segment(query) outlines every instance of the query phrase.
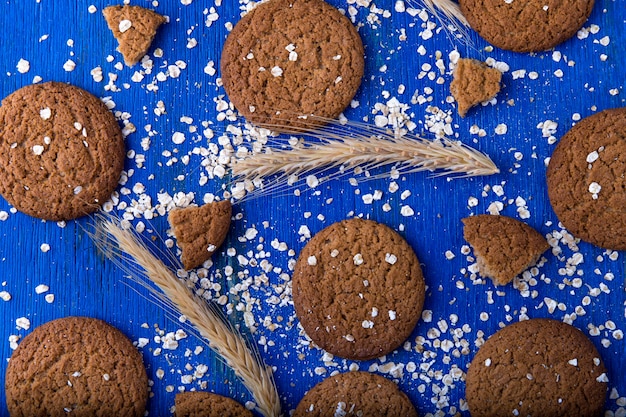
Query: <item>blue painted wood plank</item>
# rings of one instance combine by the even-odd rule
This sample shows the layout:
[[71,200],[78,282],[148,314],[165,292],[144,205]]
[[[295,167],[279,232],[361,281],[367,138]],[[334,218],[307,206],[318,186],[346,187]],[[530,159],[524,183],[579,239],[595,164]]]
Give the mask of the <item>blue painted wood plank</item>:
[[[421,17],[395,11],[391,2],[371,1],[390,15],[343,0],[329,2],[345,10],[355,6],[355,20],[366,46],[366,76],[356,98],[361,105],[344,113],[350,120],[374,122],[374,106],[394,98],[407,106],[405,113],[416,125],[415,134],[427,132],[440,108],[457,138],[489,154],[503,171],[495,176],[464,179],[433,178],[427,173],[405,174],[394,180],[400,191],[390,192],[391,179],[374,179],[351,185],[347,177],[323,183],[314,191],[302,187],[302,193],[259,197],[236,205],[232,231],[208,272],[209,281],[221,284],[220,294],[230,295],[229,317],[260,349],[262,358],[272,367],[285,411],[294,408],[307,390],[333,372],[355,367],[376,371],[396,381],[424,416],[462,411],[465,384],[452,369],[466,370],[479,342],[505,324],[525,316],[561,318],[578,310],[574,325],[587,333],[609,367],[610,386],[620,397],[626,395],[625,343],[611,327],[626,328],[624,288],[624,253],[611,254],[583,242],[578,247],[585,260],[578,267],[584,284],[579,288],[560,272],[574,252],[561,243],[563,254],[547,253],[526,297],[513,286],[495,289],[490,282],[475,285],[469,276],[460,219],[471,214],[485,213],[492,202],[502,202],[502,213],[518,218],[516,198],[523,198],[531,216],[524,220],[545,235],[561,229],[548,201],[545,183],[545,161],[555,149],[537,126],[548,119],[559,123],[554,135],[558,140],[578,119],[604,109],[626,105],[625,8],[620,0],[598,0],[586,28],[597,25],[586,39],[573,38],[554,49],[560,53],[518,54],[492,49],[474,33],[470,45],[452,41],[438,25],[432,38],[421,37],[426,24]],[[226,96],[218,80],[221,47],[227,35],[227,24],[239,20],[242,4],[233,1],[191,3],[134,1],[171,17],[159,31],[150,54],[155,66],[138,82],[132,80],[138,68],[115,67],[123,62],[101,14],[108,1],[77,2],[68,0],[4,1],[0,5],[0,23],[5,35],[0,38],[0,97],[33,82],[34,77],[71,83],[115,102],[115,112],[127,112],[138,131],[127,136],[127,149],[146,156],[142,167],[129,158],[125,168],[133,173],[124,186],[129,192],[119,198],[130,206],[140,198],[132,188],[140,182],[156,207],[159,193],[194,192],[198,204],[206,193],[219,195],[224,181],[212,180],[201,186],[201,159],[193,150],[218,141],[201,136],[209,123],[218,132],[226,126],[219,122],[216,101]],[[51,319],[79,314],[101,318],[120,328],[132,341],[148,340],[141,349],[152,384],[148,415],[169,416],[178,389],[205,389],[231,396],[243,403],[252,399],[233,373],[202,342],[191,335],[179,342],[179,349],[157,353],[161,345],[155,338],[184,327],[141,287],[129,281],[122,270],[99,254],[85,232],[91,221],[84,218],[61,227],[16,213],[0,198],[0,210],[9,216],[0,223],[0,290],[11,294],[11,301],[0,301],[0,328],[1,376],[12,351],[8,339],[13,335],[23,337],[35,327]],[[379,220],[402,233],[422,261],[428,289],[425,307],[430,313],[418,325],[404,348],[381,360],[358,363],[337,358],[324,362],[324,352],[307,346],[290,302],[289,268],[306,242],[303,225],[313,234],[333,222],[355,215]],[[463,56],[500,61],[508,65],[497,104],[474,109],[462,120],[449,100],[449,54],[455,49]],[[164,251],[168,225],[164,216],[148,220],[136,218],[148,225],[143,235]],[[157,74],[180,61],[186,64],[179,77],[156,82]],[[204,363],[208,373],[187,385],[182,379]],[[252,334],[244,324],[244,310],[249,307],[257,330]],[[268,273],[253,262],[243,266],[237,256],[271,263]],[[367,205],[362,195],[382,190],[382,199]],[[174,131],[184,132],[188,140],[178,146],[170,141]],[[29,330],[16,329],[15,319],[26,316],[32,325]],[[22,75],[16,67],[20,59],[29,60],[30,70]],[[205,24],[213,6],[220,18],[209,26]],[[550,299],[563,305],[550,314],[545,304]],[[90,72],[100,66],[104,80],[97,83]],[[267,303],[271,296],[286,298],[284,306]],[[0,415],[6,415],[4,391],[0,391]],[[621,405],[609,398],[606,409],[616,412]],[[204,69],[211,60],[218,73],[209,76]],[[401,206],[411,206],[415,214],[403,217]],[[293,252],[278,250],[273,242],[283,242]],[[274,331],[262,325],[265,319],[279,325]],[[474,125],[486,132],[485,137],[470,133]],[[248,228],[259,230],[255,238],[245,239]],[[48,293],[35,293],[40,283],[49,286]],[[62,67],[70,59],[77,67],[69,72]],[[498,125],[506,123],[507,133],[495,134]],[[142,150],[142,139],[150,137],[150,149]],[[513,72],[526,69],[525,78],[514,78]],[[165,114],[154,114],[159,102],[165,106]],[[195,48],[185,47],[191,37],[199,42]],[[437,67],[438,58],[446,65],[442,73]],[[118,92],[108,88],[111,75]],[[392,362],[398,366],[392,376],[388,371]],[[54,294],[54,302],[47,303],[45,294]],[[474,196],[478,205],[470,207],[469,198]],[[162,56],[153,56],[156,48],[163,50]],[[43,252],[40,245],[48,244],[51,250]],[[447,260],[447,250],[456,256]],[[173,155],[179,162],[168,164]],[[91,3],[98,11],[89,13]],[[190,125],[180,117],[192,118]]]

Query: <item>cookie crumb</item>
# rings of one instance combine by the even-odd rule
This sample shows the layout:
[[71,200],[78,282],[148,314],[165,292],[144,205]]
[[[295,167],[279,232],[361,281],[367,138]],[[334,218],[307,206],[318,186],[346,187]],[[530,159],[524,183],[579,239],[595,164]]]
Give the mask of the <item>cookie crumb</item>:
[[[489,100],[496,96],[500,89],[500,85],[502,74],[498,69],[488,67],[485,63],[474,59],[460,58],[457,63],[453,75],[453,80],[450,85],[450,90],[458,105],[458,112],[461,117],[465,117],[469,109],[476,105]],[[501,129],[497,129],[495,133],[504,134]]]

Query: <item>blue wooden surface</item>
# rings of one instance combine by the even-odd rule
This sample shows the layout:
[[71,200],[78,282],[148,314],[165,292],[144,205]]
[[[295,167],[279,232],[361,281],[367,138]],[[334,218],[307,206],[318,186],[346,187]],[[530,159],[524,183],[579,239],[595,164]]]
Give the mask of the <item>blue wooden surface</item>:
[[[376,0],[368,3],[388,12],[388,16],[345,0],[330,0],[338,8],[356,7],[355,19],[366,46],[366,76],[356,98],[361,105],[344,113],[351,120],[373,119],[373,107],[394,97],[406,105],[417,134],[427,130],[433,105],[450,114],[451,126],[457,138],[489,154],[501,169],[501,175],[468,179],[433,178],[423,173],[400,176],[398,193],[389,192],[390,179],[372,180],[353,186],[345,178],[320,185],[315,192],[253,199],[235,206],[238,216],[224,245],[249,258],[261,255],[284,272],[306,242],[299,233],[304,224],[313,234],[334,221],[355,215],[375,219],[401,231],[421,259],[428,287],[425,309],[432,312],[432,321],[420,321],[405,348],[380,360],[357,363],[336,358],[324,364],[322,351],[306,348],[291,305],[273,306],[266,301],[285,283],[276,271],[267,272],[268,284],[251,284],[248,294],[257,301],[249,306],[259,328],[252,334],[242,326],[254,343],[273,342],[258,346],[265,361],[276,368],[275,377],[285,410],[294,409],[304,392],[333,371],[343,371],[352,366],[373,370],[395,380],[423,415],[469,414],[463,409],[464,381],[449,377],[456,366],[464,372],[477,349],[476,342],[522,316],[563,318],[590,299],[573,324],[590,336],[608,367],[612,397],[607,402],[608,415],[624,415],[622,396],[626,396],[626,347],[618,332],[626,327],[624,287],[624,253],[611,254],[583,242],[578,245],[585,262],[577,266],[583,286],[573,286],[560,272],[574,252],[562,243],[563,255],[547,252],[527,298],[511,285],[496,290],[490,282],[475,285],[469,277],[460,219],[473,213],[485,213],[492,202],[503,202],[502,213],[519,218],[515,199],[524,198],[531,216],[524,220],[545,235],[561,228],[547,200],[544,162],[554,148],[536,125],[549,119],[558,123],[555,138],[559,138],[573,125],[575,113],[583,117],[604,109],[626,105],[625,79],[626,11],[624,0],[597,0],[586,28],[598,25],[585,39],[574,38],[555,48],[562,57],[557,62],[552,51],[531,55],[484,49],[488,45],[471,31],[469,45],[450,39],[437,20],[428,15],[428,21],[437,24],[431,39],[421,36],[427,23],[417,16],[395,10],[395,2]],[[127,148],[146,155],[142,169],[129,159],[125,168],[135,170],[125,187],[143,183],[155,206],[158,193],[194,192],[200,204],[205,193],[220,194],[221,180],[199,185],[201,158],[192,154],[189,163],[168,165],[163,152],[177,149],[179,156],[191,153],[195,146],[207,146],[207,140],[191,133],[180,117],[189,116],[201,134],[203,121],[216,122],[217,112],[214,100],[225,92],[204,69],[210,60],[219,68],[220,51],[227,33],[226,23],[239,20],[239,2],[194,1],[186,6],[177,1],[160,1],[153,9],[171,18],[158,34],[151,49],[162,48],[163,57],[153,57],[154,69],[140,83],[130,80],[136,68],[114,68],[122,61],[100,11],[109,3],[60,0],[0,1],[0,97],[33,82],[33,78],[69,82],[102,97],[111,95],[119,111],[127,112],[138,131],[127,137]],[[65,228],[15,212],[0,198],[0,211],[8,212],[8,219],[0,222],[0,290],[9,292],[12,300],[0,302],[0,328],[1,376],[12,351],[8,343],[11,335],[25,336],[35,327],[54,318],[77,314],[101,318],[120,328],[131,340],[150,339],[142,351],[152,385],[149,416],[169,416],[176,390],[201,388],[228,395],[243,403],[252,399],[236,378],[206,347],[199,355],[192,352],[203,343],[191,336],[180,341],[178,349],[154,354],[161,345],[153,338],[160,332],[174,332],[182,326],[153,301],[145,290],[129,282],[115,265],[102,258],[85,233],[89,218],[67,223]],[[509,65],[497,103],[473,110],[462,120],[447,99],[449,92],[448,54],[456,48],[461,56],[501,61]],[[243,265],[222,252],[215,255],[209,279],[222,284],[222,294],[239,282],[238,273],[253,278],[265,275],[259,266]],[[179,59],[188,64],[178,77],[159,82],[157,92],[146,89],[155,76]],[[163,216],[150,220],[144,236],[166,235],[167,223]],[[204,377],[185,385],[180,378],[202,363],[209,367]],[[148,151],[140,149],[147,124],[155,133]],[[383,199],[365,205],[362,195],[382,190]],[[120,92],[105,91],[109,73],[115,74]],[[55,299],[50,304],[34,289],[43,283]],[[171,143],[173,131],[186,132],[187,140],[181,146]],[[220,17],[208,28],[205,11],[213,6]],[[96,83],[89,72],[100,65],[105,81]],[[16,318],[28,317],[31,330],[16,329]],[[272,332],[261,324],[267,315],[280,326]],[[250,241],[240,239],[249,227],[258,229],[258,235]],[[16,67],[21,58],[30,62],[29,72],[19,73]],[[271,241],[285,242],[294,252],[275,250]],[[161,99],[168,113],[157,117],[153,110]],[[243,312],[235,311],[229,316],[233,323],[243,323]],[[485,137],[469,133],[473,124],[486,131]],[[435,65],[440,53],[447,70],[442,74]],[[405,218],[399,210],[407,204],[415,213]],[[70,58],[77,67],[68,73],[62,66]],[[496,126],[503,123],[509,128],[504,135],[495,134]],[[5,415],[4,392],[0,389],[0,415]],[[513,71],[526,69],[526,77],[514,80]],[[421,104],[411,98],[421,94],[432,101]],[[552,300],[562,304],[551,313],[546,306]],[[132,192],[120,198],[128,203],[139,197]],[[503,186],[500,196],[484,187]],[[242,292],[230,299],[235,303],[247,299]],[[231,280],[223,277],[229,266],[235,271]],[[197,47],[187,48],[188,38],[196,38]],[[435,79],[419,74],[424,70],[435,72]],[[133,4],[153,7],[151,2],[136,0]],[[401,372],[389,375],[392,361]],[[476,197],[478,205],[469,207],[469,197]],[[39,248],[45,243],[51,247],[47,253]],[[448,260],[445,255],[448,250],[457,256]],[[408,189],[411,195],[403,199],[400,194]],[[98,12],[87,11],[92,3]]]

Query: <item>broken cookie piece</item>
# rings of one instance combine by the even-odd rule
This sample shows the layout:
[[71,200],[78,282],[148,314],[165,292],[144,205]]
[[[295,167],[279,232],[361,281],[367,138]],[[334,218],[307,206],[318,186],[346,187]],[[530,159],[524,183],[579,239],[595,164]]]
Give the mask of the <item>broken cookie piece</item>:
[[496,96],[500,89],[500,85],[502,74],[498,69],[488,67],[485,63],[474,59],[460,58],[457,63],[454,73],[453,80],[450,86],[450,90],[458,105],[458,113],[464,118],[469,109],[476,105],[489,100]]
[[182,252],[181,259],[184,267],[187,271],[203,264],[223,242],[227,235],[230,225],[232,210],[232,205],[227,199],[219,202],[208,203],[200,207],[189,207],[172,210],[168,216],[168,220]]
[[542,253],[548,249],[549,245],[545,238],[534,229],[526,224],[515,219],[505,216],[484,214],[461,219],[464,224],[464,238],[472,246],[477,263],[479,274],[486,278],[491,278],[495,285],[504,285],[510,282],[518,275],[536,263]]
[[162,24],[166,22],[166,18],[151,10],[138,6],[132,6],[128,5],[120,6],[108,6],[102,11],[108,26],[119,43],[119,50],[122,54],[125,62],[127,66],[132,66],[139,62],[148,51],[158,28]]

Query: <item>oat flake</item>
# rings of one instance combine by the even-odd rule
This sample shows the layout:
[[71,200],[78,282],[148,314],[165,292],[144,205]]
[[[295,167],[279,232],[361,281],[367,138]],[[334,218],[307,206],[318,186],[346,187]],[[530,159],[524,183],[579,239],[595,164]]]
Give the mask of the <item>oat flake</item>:
[[122,20],[121,20],[119,24],[119,31],[122,33],[126,32],[128,30],[132,27],[132,23],[130,20],[126,19]]

